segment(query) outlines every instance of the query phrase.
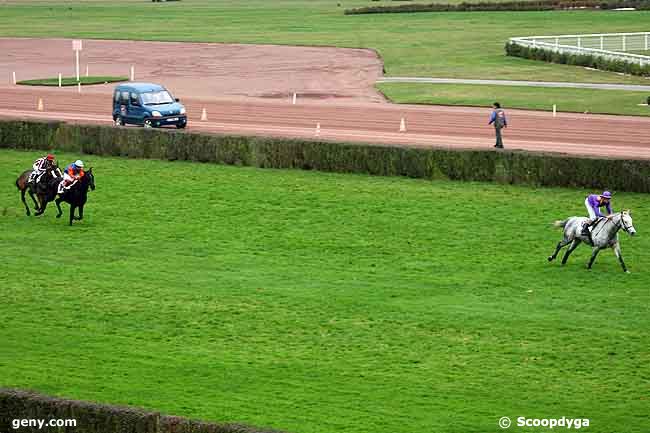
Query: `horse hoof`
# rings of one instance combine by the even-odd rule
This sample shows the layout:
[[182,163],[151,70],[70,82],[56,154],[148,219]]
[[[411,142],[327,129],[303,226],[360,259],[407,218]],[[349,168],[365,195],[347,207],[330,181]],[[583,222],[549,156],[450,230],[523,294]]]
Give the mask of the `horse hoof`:
[[553,259],[553,258],[554,257],[550,256],[547,258],[550,263]]
[[628,274],[632,273],[628,270],[623,271],[627,274]]

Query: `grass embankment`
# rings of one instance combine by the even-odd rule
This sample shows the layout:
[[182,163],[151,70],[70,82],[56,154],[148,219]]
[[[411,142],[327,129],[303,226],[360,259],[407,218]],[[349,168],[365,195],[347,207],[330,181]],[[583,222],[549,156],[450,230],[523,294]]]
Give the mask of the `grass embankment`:
[[[95,76],[83,76],[77,81],[76,77],[62,77],[61,82],[61,86],[75,86],[80,82],[82,86],[85,85],[105,84],[108,83],[128,81],[129,77]],[[59,80],[57,76],[53,78],[36,79],[19,81],[16,83],[20,85],[41,86],[59,86]]]
[[[298,433],[497,432],[500,416],[591,418],[590,432],[644,433],[647,428],[650,304],[650,262],[646,195],[616,193],[613,205],[633,208],[638,238],[622,238],[623,253],[633,274],[623,274],[610,250],[602,253],[591,273],[584,268],[590,249],[581,246],[565,268],[545,261],[561,234],[549,224],[560,217],[584,213],[584,190],[525,188],[493,184],[444,182],[218,166],[206,164],[84,157],[86,164],[94,167],[97,189],[90,194],[85,220],[70,228],[49,209],[41,218],[25,217],[13,180],[40,154],[0,150],[0,250],[4,252],[0,277],[0,384],[77,398],[135,405],[190,417],[274,426]],[[80,156],[57,154],[63,164]]]
[[615,90],[575,89],[538,87],[477,85],[421,84],[381,83],[375,86],[390,99],[399,103],[483,106],[490,107],[494,101],[499,101],[503,107],[552,111],[553,104],[557,105],[557,110],[567,112],[614,114],[620,114],[642,116],[650,116],[650,109],[646,104],[650,92],[621,91]]

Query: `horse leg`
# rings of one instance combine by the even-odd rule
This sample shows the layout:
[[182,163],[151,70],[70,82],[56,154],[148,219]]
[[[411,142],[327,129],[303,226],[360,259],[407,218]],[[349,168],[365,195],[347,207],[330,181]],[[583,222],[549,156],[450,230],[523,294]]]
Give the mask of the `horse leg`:
[[21,199],[25,207],[27,216],[30,216],[31,214],[30,210],[26,202],[25,198],[25,194],[26,190],[24,189],[22,190],[21,191]]
[[615,254],[619,261],[621,265],[623,270],[626,273],[630,273],[627,269],[623,259],[622,256],[619,242],[616,242],[614,246],[613,247]]
[[31,187],[29,187],[28,190],[29,194],[31,198],[34,203],[35,209],[35,211],[39,211],[40,209],[40,205],[37,201],[34,195],[34,193]]
[[591,269],[594,262],[599,252],[602,248],[603,247],[596,247],[595,245],[592,249],[592,254],[589,262],[587,266],[588,269]]
[[60,197],[55,200],[56,207],[57,205],[58,212],[56,216],[56,218],[60,218],[62,215],[62,210],[60,205],[61,199]]
[[549,262],[554,260],[557,256],[560,250],[570,242],[565,238],[562,241],[558,242],[558,243],[554,252],[551,256],[547,257]]
[[78,214],[79,214],[78,218],[74,218],[77,220],[82,220],[83,218],[83,205],[79,205],[78,208]]
[[39,200],[41,201],[41,205],[40,205],[38,210],[35,214],[36,216],[40,216],[41,215],[45,212],[47,205],[47,201],[45,200]]
[[565,265],[570,255],[577,247],[581,242],[580,240],[576,238],[571,243],[568,250],[565,253],[562,260],[561,265]]
[[72,205],[70,205],[69,223],[70,226],[74,225],[73,224],[73,220],[75,219],[74,215],[75,215],[76,206]]

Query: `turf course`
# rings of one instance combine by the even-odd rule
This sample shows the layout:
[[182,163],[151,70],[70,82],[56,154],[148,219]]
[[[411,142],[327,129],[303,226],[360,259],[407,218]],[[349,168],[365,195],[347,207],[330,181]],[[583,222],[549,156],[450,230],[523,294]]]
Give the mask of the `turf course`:
[[559,111],[584,113],[619,114],[642,116],[650,116],[650,107],[641,104],[645,104],[650,94],[646,92],[607,90],[550,88],[511,86],[475,85],[404,84],[400,83],[382,83],[375,86],[390,100],[397,103],[451,105],[463,105],[489,106],[495,101],[499,101],[504,108],[521,108],[551,111],[553,103],[557,105]]
[[[49,208],[44,218],[25,217],[13,182],[18,172],[29,166],[38,153],[2,150],[0,156],[0,249],[3,253],[0,277],[0,384],[82,399],[135,405],[203,419],[238,421],[281,428],[297,433],[496,432],[500,416],[591,418],[589,432],[647,432],[650,316],[647,195],[616,193],[614,205],[633,208],[638,238],[623,238],[623,252],[633,274],[623,275],[611,251],[602,254],[592,272],[584,270],[588,249],[579,248],[566,268],[545,261],[559,235],[548,223],[565,215],[585,213],[581,203],[587,190],[539,189],[491,184],[445,182],[230,167],[203,164],[83,157],[95,171],[97,190],[90,194],[85,220],[71,228]],[[79,155],[58,155],[63,163]]]
[[[109,2],[76,0],[59,2],[9,0],[0,5],[4,19],[0,21],[0,36],[100,38],[305,45],[327,45],[376,49],[383,58],[387,75],[402,76],[624,83],[648,84],[649,80],[639,77],[625,77],[613,73],[592,71],[577,67],[553,64],[504,56],[504,45],[509,37],[517,36],[646,31],[650,11],[629,12],[605,11],[487,12],[343,15],[344,8],[395,3],[389,1],[377,2],[358,0],[343,1],[319,0],[252,0],[244,2],[221,0],[187,0],[169,3],[138,2],[119,0]],[[579,92],[567,88],[564,94],[579,96]],[[469,101],[473,105],[479,105],[480,98]]]

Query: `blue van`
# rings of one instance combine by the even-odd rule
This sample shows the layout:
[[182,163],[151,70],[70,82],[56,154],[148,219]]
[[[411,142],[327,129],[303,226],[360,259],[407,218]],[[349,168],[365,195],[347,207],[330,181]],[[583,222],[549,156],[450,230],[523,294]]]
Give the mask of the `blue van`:
[[185,107],[179,103],[179,99],[174,99],[167,89],[157,84],[147,83],[129,83],[119,85],[115,88],[113,96],[113,119],[116,126],[120,126],[128,124],[142,125],[147,128],[173,125],[180,129],[186,127],[187,119]]

